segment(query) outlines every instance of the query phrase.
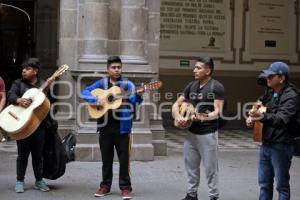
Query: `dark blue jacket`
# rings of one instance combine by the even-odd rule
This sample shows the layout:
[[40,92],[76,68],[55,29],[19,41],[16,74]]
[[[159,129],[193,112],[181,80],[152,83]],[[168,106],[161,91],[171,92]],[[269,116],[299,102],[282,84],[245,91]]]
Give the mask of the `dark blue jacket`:
[[[120,115],[120,133],[123,134],[129,134],[131,133],[132,125],[132,121],[133,113],[132,106],[127,105],[123,105],[121,109]],[[135,90],[135,86],[132,82],[125,78],[121,77],[118,81],[118,85],[123,89],[128,92],[128,96],[126,99],[128,103],[133,105],[134,106],[142,102],[143,100],[141,96],[136,94]],[[91,94],[91,91],[98,88],[106,90],[109,89],[110,84],[109,83],[109,77],[107,77],[99,80],[87,87],[82,91],[82,95],[85,100],[86,101],[90,103],[96,103],[97,101],[97,97]]]

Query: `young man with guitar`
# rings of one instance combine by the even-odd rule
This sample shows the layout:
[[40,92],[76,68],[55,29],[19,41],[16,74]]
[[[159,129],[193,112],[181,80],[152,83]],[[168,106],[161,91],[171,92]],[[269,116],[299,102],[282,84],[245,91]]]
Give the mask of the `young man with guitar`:
[[[262,145],[260,146],[259,159],[258,179],[260,190],[259,200],[269,200],[273,199],[273,184],[275,179],[277,186],[276,188],[279,194],[279,200],[290,200],[290,186],[289,182],[290,178],[289,172],[294,151],[293,142],[293,137],[289,127],[299,108],[300,104],[298,94],[288,82],[289,76],[289,66],[282,62],[275,62],[270,65],[268,69],[262,71],[267,80],[267,84],[268,88],[265,94],[258,100],[253,109],[249,112],[249,116],[246,121],[247,126],[251,128],[254,127],[255,123],[262,123]],[[266,106],[266,112],[260,112],[262,106]]]
[[[187,136],[184,142],[184,159],[187,175],[187,196],[182,200],[198,200],[197,195],[198,188],[200,181],[200,162],[203,161],[209,190],[209,196],[210,200],[215,200],[219,198],[218,177],[218,160],[217,156],[218,150],[218,119],[222,113],[224,101],[224,87],[219,81],[212,79],[212,75],[214,68],[213,58],[208,57],[201,57],[196,61],[194,71],[195,80],[189,83],[185,88],[182,94],[173,105],[172,112],[175,119],[175,123],[180,128],[185,128],[189,126]],[[183,116],[180,114],[186,102],[190,103],[195,109],[193,113],[191,113],[190,117]],[[191,108],[191,106],[186,106],[184,107]]]
[[[98,110],[103,109],[104,107],[114,103],[121,95],[123,103],[118,109],[113,108],[107,111],[104,116],[98,118],[97,123],[99,137],[99,141],[102,158],[102,181],[99,188],[94,195],[96,197],[104,196],[110,193],[113,176],[113,169],[114,148],[115,146],[119,161],[120,166],[119,175],[119,186],[123,199],[131,199],[131,194],[132,190],[130,174],[130,159],[131,137],[130,135],[132,127],[133,113],[132,107],[142,102],[142,98],[141,94],[145,91],[141,90],[135,91],[135,85],[130,81],[122,76],[122,60],[117,56],[110,56],[107,61],[107,70],[108,76],[97,81],[83,90],[82,94],[85,100],[90,103],[95,105]],[[93,94],[93,91],[99,89],[108,90],[113,87],[121,89],[124,96],[119,93],[106,96],[106,98],[101,98],[101,95],[98,96]]]
[[[17,179],[15,187],[15,192],[20,193],[24,193],[25,182],[24,182],[26,170],[27,167],[29,154],[31,153],[32,157],[32,163],[34,174],[36,180],[35,184],[35,188],[45,192],[50,190],[49,188],[43,179],[43,153],[44,139],[46,130],[45,123],[46,118],[33,133],[33,134],[28,137],[24,139],[17,140],[17,151],[18,153],[16,165],[17,169]],[[22,98],[22,96],[28,89],[40,87],[44,82],[38,76],[40,69],[40,64],[39,59],[35,58],[30,58],[22,64],[22,78],[14,81],[11,88],[8,92],[8,97],[7,99],[9,104],[12,104],[26,108],[29,107],[32,102],[32,99],[26,98]],[[52,80],[46,80],[51,84]]]

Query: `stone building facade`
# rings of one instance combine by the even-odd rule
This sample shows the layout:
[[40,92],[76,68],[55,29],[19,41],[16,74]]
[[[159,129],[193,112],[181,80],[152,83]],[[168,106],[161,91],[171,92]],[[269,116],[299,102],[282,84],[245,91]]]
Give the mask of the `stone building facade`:
[[40,57],[43,65],[42,77],[48,77],[60,64],[68,64],[71,69],[56,82],[53,90],[57,100],[52,106],[52,110],[59,122],[59,130],[62,135],[72,130],[77,132],[77,160],[101,160],[96,132],[96,122],[88,116],[85,104],[80,96],[80,92],[84,87],[105,75],[106,69],[106,60],[109,55],[120,55],[124,64],[124,75],[139,85],[156,80],[162,80],[164,84],[159,91],[146,94],[144,103],[137,112],[133,130],[132,160],[153,160],[155,155],[167,155],[167,151],[164,126],[171,126],[173,122],[170,113],[172,104],[185,85],[193,79],[192,72],[195,59],[200,56],[212,56],[215,61],[214,77],[224,83],[228,105],[228,110],[233,118],[229,123],[230,128],[244,128],[242,111],[244,104],[255,100],[265,89],[255,83],[260,71],[276,60],[282,60],[289,64],[291,71],[291,81],[300,87],[300,61],[299,0],[284,1],[280,0],[53,0],[49,1],[39,0],[1,0],[0,7],[0,74],[10,86],[11,80],[19,76],[20,64],[27,55]]
[[[78,154],[81,160],[95,160],[99,159],[100,155],[95,127],[95,121],[89,118],[88,114],[79,93],[86,85],[91,83],[98,79],[106,73],[106,60],[109,55],[120,55],[124,67],[123,72],[125,76],[132,80],[138,85],[156,80],[158,79],[159,63],[159,25],[160,17],[159,13],[160,5],[160,1],[148,0],[84,0],[79,1],[61,0],[60,5],[59,48],[59,64],[68,63],[71,67],[70,73],[63,79],[71,84],[67,84],[59,87],[59,96],[68,96],[72,86],[74,95],[68,99],[61,99],[58,103],[59,108],[57,113],[62,119],[60,122],[60,130],[64,129],[69,130],[74,128],[78,134],[79,143],[77,147]],[[146,106],[154,103],[151,93],[144,96],[144,105],[140,110],[140,118],[135,120],[133,130],[132,159],[137,160],[152,160],[154,155],[166,155],[166,143],[164,139],[164,130],[162,124],[161,119],[152,113],[152,106]]]

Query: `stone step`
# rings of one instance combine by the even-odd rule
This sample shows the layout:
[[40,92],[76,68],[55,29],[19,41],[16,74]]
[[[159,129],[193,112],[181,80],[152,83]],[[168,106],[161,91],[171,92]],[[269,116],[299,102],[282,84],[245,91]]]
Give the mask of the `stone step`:
[[152,142],[154,149],[154,156],[167,156],[167,144],[166,140],[153,140]]
[[[75,154],[76,158],[76,161],[101,161],[101,153],[100,151],[99,144],[80,144],[76,145],[76,150]],[[131,153],[131,157],[130,155],[131,160],[140,161],[152,161],[154,158],[154,148],[152,144],[133,144],[132,146]],[[115,151],[115,155],[114,160],[116,161],[118,160],[116,152]]]

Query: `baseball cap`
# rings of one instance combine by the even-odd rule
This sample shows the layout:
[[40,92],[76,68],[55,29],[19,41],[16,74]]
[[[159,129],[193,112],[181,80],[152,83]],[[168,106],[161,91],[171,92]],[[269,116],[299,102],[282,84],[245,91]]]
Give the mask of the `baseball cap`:
[[266,76],[267,77],[271,75],[283,75],[287,77],[289,74],[289,68],[287,64],[283,62],[273,62],[269,67],[269,68],[262,71]]

